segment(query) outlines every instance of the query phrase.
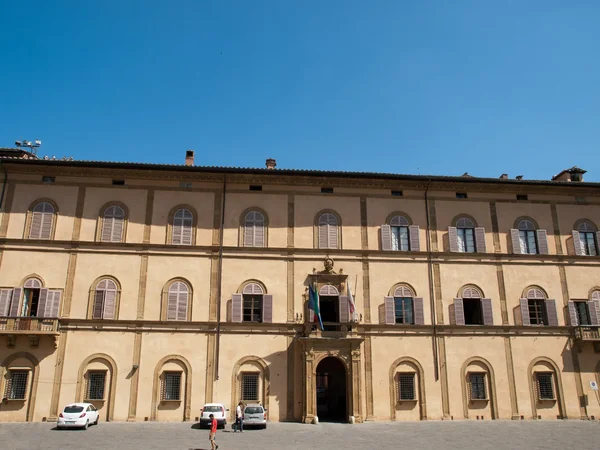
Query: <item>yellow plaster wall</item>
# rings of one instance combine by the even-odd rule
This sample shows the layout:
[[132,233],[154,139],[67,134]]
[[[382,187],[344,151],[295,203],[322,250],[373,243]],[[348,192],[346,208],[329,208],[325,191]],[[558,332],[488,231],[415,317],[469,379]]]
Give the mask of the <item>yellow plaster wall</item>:
[[437,224],[438,246],[439,250],[449,251],[448,242],[448,227],[452,226],[453,219],[457,216],[465,214],[474,218],[476,222],[476,227],[485,227],[486,253],[493,253],[493,238],[490,209],[489,202],[483,202],[467,201],[463,202],[451,201],[441,201],[436,201],[435,205]]
[[596,205],[557,205],[557,210],[563,248],[564,254],[574,255],[574,251],[572,233],[576,222],[581,219],[588,219],[598,227],[600,226],[600,208]]
[[565,268],[569,291],[569,297],[572,299],[590,299],[590,291],[593,290],[600,289],[600,270],[596,267],[578,267],[568,266]]
[[556,254],[556,245],[554,241],[555,237],[550,205],[546,204],[538,204],[526,202],[520,203],[506,203],[498,202],[496,206],[500,236],[501,249],[503,253],[513,253],[510,230],[514,228],[516,219],[523,216],[529,217],[537,223],[540,229],[545,229],[547,233],[549,254]]
[[68,265],[69,255],[65,253],[5,250],[2,256],[2,275],[0,278],[0,285],[4,287],[12,287],[21,286],[21,283],[29,276],[36,275],[40,277],[44,283],[44,287],[55,289],[64,289]]

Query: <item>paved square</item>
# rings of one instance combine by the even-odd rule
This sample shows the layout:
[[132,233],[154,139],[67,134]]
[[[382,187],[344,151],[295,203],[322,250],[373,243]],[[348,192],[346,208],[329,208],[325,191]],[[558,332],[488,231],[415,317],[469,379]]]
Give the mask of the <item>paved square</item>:
[[[337,424],[308,425],[292,423],[271,423],[267,430],[247,430],[244,434],[232,433],[229,426],[225,431],[219,430],[216,438],[221,450],[254,449],[260,450],[307,449],[405,449],[426,450],[459,449],[465,450],[500,449],[554,450],[574,448],[578,450],[597,449],[600,441],[600,422],[571,420],[573,421],[547,421],[533,422],[493,421],[479,422],[453,421],[381,423],[370,423],[353,425]],[[0,448],[18,450],[51,449],[62,450],[70,448],[122,450],[210,449],[207,430],[200,430],[192,423],[102,423],[97,427],[91,427],[86,431],[73,430],[61,431],[53,430],[54,424],[43,423],[23,424],[0,424]]]

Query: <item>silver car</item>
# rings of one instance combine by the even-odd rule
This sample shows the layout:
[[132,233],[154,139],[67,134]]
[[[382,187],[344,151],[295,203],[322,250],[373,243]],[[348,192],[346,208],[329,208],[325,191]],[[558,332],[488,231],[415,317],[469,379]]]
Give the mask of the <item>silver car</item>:
[[266,429],[267,425],[267,416],[266,414],[267,410],[263,408],[263,406],[259,404],[246,404],[244,411],[244,426],[257,426]]

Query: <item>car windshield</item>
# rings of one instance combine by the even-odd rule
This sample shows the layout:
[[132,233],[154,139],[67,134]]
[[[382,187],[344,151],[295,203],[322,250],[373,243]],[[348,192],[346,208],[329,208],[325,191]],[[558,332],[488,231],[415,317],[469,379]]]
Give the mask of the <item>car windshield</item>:
[[64,413],[79,413],[83,411],[85,409],[81,406],[68,406],[64,408]]
[[245,413],[248,414],[258,414],[263,413],[263,411],[262,407],[248,407],[245,409]]
[[204,412],[222,412],[222,408],[219,406],[205,406],[204,408]]

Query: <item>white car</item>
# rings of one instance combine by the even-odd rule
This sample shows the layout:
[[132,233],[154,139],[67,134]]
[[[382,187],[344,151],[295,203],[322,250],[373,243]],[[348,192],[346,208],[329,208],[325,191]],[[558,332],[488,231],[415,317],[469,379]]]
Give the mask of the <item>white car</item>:
[[228,408],[227,410],[223,404],[215,403],[209,403],[205,404],[201,411],[200,416],[200,426],[210,426],[211,423],[210,414],[213,414],[215,419],[217,420],[218,425],[223,427],[227,424],[226,416],[226,412],[230,410]]
[[60,429],[64,428],[79,427],[85,429],[87,429],[89,425],[97,425],[99,421],[99,414],[96,408],[91,403],[74,403],[66,406],[59,415],[57,426]]

